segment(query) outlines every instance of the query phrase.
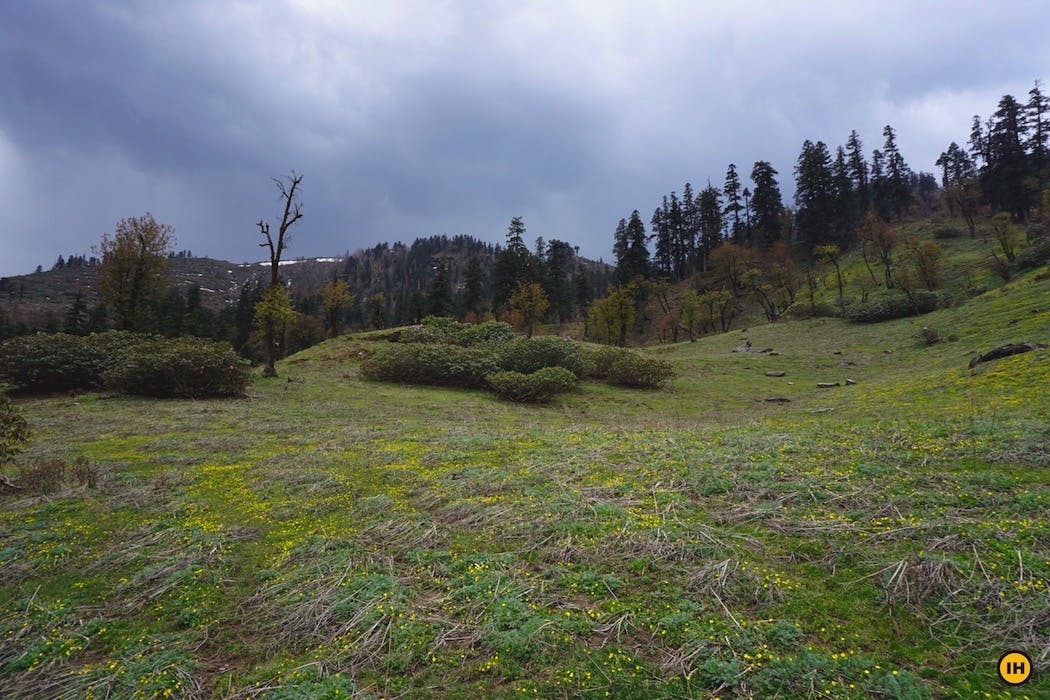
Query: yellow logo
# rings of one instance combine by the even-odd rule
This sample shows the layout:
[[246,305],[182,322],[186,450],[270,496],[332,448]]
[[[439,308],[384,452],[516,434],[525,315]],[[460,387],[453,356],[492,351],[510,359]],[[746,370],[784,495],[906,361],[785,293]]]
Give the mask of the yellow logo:
[[1001,679],[1008,684],[1013,685],[1019,685],[1025,682],[1031,676],[1032,670],[1032,660],[1026,653],[1018,651],[1009,651],[1001,656],[998,662],[998,673]]

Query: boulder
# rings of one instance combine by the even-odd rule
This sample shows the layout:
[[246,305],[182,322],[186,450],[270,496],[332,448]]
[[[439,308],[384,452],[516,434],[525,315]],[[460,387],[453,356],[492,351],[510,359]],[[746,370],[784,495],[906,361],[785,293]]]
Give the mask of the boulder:
[[969,364],[969,368],[973,368],[980,363],[1004,358],[1010,356],[1048,347],[1040,343],[1024,342],[1022,343],[1012,343],[1000,346],[982,354],[978,354],[973,357]]

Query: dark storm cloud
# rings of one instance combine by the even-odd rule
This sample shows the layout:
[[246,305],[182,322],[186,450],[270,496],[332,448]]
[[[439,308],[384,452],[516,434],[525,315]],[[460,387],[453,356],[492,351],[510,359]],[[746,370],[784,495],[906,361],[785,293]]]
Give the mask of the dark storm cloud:
[[37,2],[0,6],[0,204],[8,214],[1,235],[0,275],[23,272],[68,252],[84,252],[120,219],[147,210],[176,227],[180,248],[237,261],[259,257],[253,222],[278,212],[272,178],[295,169],[303,174],[305,212],[291,255],[324,255],[432,233],[469,233],[498,242],[512,216],[524,214],[531,236],[559,237],[581,244],[584,254],[608,256],[614,222],[637,207],[646,219],[660,196],[686,182],[720,185],[729,161],[746,177],[755,159],[772,161],[788,194],[801,141],[824,139],[833,149],[857,128],[868,151],[881,145],[883,124],[896,126],[902,151],[914,168],[928,170],[950,140],[965,141],[972,113],[990,114],[1000,94],[1024,95],[1050,63],[1047,14],[1041,2],[779,2],[614,4],[590,2],[351,2],[315,0],[252,3],[100,1]]

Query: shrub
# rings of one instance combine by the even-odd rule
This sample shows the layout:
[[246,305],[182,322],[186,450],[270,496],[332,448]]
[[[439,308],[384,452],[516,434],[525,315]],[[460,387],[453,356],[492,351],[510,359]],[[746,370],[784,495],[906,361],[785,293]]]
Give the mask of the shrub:
[[11,460],[22,451],[28,439],[28,429],[27,422],[16,409],[6,394],[0,391],[0,466]]
[[119,331],[109,331],[88,336],[80,336],[61,333],[51,334],[41,333],[9,339],[0,344],[0,381],[6,381],[17,388],[32,391],[62,391],[99,388],[103,386],[105,373],[138,351],[141,346],[151,340],[150,336]]
[[811,304],[807,301],[797,301],[791,305],[785,310],[784,314],[787,318],[799,320],[805,319],[825,317],[836,317],[841,316],[841,310],[837,304],[822,301]]
[[103,373],[107,368],[107,359],[101,349],[93,346],[84,337],[60,333],[56,334],[37,334],[13,338],[0,344],[0,378],[17,388],[34,391],[60,391],[101,387]]
[[504,371],[488,376],[488,382],[499,397],[507,400],[523,402],[545,402],[550,400],[554,395],[568,391],[575,387],[577,376],[567,369],[560,367],[545,367],[532,373],[526,374],[514,371]]
[[941,342],[942,338],[937,330],[928,326],[924,326],[915,336],[916,340],[922,345],[927,346],[931,346]]
[[1050,262],[1050,235],[1045,235],[1036,238],[1027,246],[1017,254],[1013,264],[1017,271],[1023,271],[1038,268]]
[[148,396],[192,398],[235,396],[242,395],[251,378],[250,363],[237,355],[229,345],[221,342],[195,338],[184,337],[171,339],[155,339],[141,343],[133,353],[125,355],[119,364],[105,374],[106,386],[129,393]]
[[519,338],[497,345],[495,352],[496,361],[501,369],[529,375],[545,367],[563,367],[578,377],[582,377],[587,373],[588,365],[583,352],[578,344],[570,340],[556,337],[542,337],[538,338]]
[[487,386],[486,377],[499,371],[499,367],[489,349],[463,347],[441,343],[411,343],[407,344],[394,344],[380,349],[372,356],[364,360],[361,365],[361,373],[366,379],[412,383],[473,387]]
[[670,363],[630,353],[611,364],[607,378],[609,382],[617,385],[638,388],[658,388],[676,375]]
[[517,334],[514,328],[508,323],[493,321],[486,321],[478,324],[459,324],[459,328],[449,341],[455,344],[469,346],[487,343],[498,343],[515,339]]
[[619,360],[634,355],[630,351],[616,347],[603,345],[583,349],[583,355],[587,376],[599,379],[607,378],[612,365]]
[[62,460],[51,458],[53,459],[36,459],[20,466],[18,475],[16,480],[18,488],[32,494],[43,494],[55,492],[62,487],[66,476],[66,465]]
[[442,343],[469,347],[481,344],[503,342],[516,338],[517,334],[511,325],[503,322],[489,321],[477,324],[459,323],[450,318],[427,316],[420,324],[407,329],[400,335],[399,342],[412,343]]
[[848,307],[846,311],[846,316],[850,321],[865,323],[876,322],[926,313],[933,311],[943,302],[947,303],[948,299],[934,292],[925,290],[918,290],[910,297],[902,292],[886,291],[871,295],[866,302],[857,303]]
[[952,239],[962,237],[965,232],[963,229],[955,226],[944,224],[933,229],[933,237],[939,239]]

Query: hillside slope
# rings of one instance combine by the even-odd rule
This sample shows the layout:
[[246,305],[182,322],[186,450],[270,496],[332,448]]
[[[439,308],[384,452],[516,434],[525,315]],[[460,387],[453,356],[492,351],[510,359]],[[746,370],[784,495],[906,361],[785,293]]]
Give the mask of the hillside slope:
[[[316,697],[874,697],[1015,697],[995,676],[995,661],[1008,649],[1026,650],[1038,669],[1020,694],[1035,698],[1049,693],[1047,630],[1050,625],[1050,433],[1050,350],[1039,350],[968,368],[972,355],[1010,341],[1050,342],[1050,278],[1033,272],[960,305],[922,317],[869,325],[822,319],[766,325],[647,350],[674,363],[680,374],[665,391],[637,392],[589,383],[544,408],[503,403],[484,392],[363,382],[355,365],[377,342],[354,336],[329,340],[283,362],[280,380],[257,380],[243,400],[169,402],[99,396],[20,398],[35,435],[28,463],[85,458],[96,476],[94,486],[69,476],[47,495],[5,495],[0,513],[0,693],[7,697]],[[954,339],[926,346],[914,337],[924,325]],[[735,352],[746,340],[764,352]]]

